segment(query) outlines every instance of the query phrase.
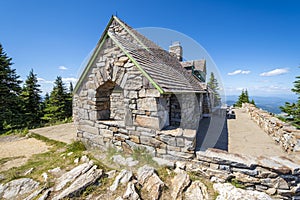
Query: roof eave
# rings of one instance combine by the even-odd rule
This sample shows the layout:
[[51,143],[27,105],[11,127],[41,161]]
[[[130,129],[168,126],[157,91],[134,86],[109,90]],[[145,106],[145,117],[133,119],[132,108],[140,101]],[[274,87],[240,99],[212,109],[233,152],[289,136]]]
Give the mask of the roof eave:
[[74,94],[77,93],[78,90],[80,85],[82,84],[82,82],[89,70],[92,65],[92,64],[96,58],[96,57],[100,50],[104,42],[108,35],[107,36],[107,32],[114,18],[112,15],[107,25],[98,42],[87,64],[84,69],[83,73],[80,76],[79,80],[77,82],[73,92]]

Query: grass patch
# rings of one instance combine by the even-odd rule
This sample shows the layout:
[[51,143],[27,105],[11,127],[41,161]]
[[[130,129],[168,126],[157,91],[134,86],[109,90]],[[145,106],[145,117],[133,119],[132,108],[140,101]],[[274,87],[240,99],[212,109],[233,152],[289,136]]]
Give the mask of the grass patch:
[[98,186],[94,185],[91,185],[87,187],[83,192],[82,196],[85,197],[86,197],[91,194],[96,190],[97,190]]
[[132,155],[131,155],[134,160],[138,160],[139,162],[139,166],[148,165],[152,166],[156,168],[158,167],[158,164],[153,160],[152,155],[150,155],[146,148],[141,148],[137,147],[139,148],[134,148],[133,151]]
[[0,136],[15,135],[19,135],[24,136],[28,134],[29,132],[28,128],[24,128],[20,129],[11,129],[7,131],[4,131],[0,132]]
[[75,141],[71,143],[72,144],[67,145],[67,152],[81,152],[86,150],[86,148],[84,144],[80,141]]
[[50,139],[41,135],[34,133],[30,133],[29,136],[38,140],[45,142],[46,144],[55,148],[61,148],[66,146],[66,143]]
[[210,180],[205,178],[200,174],[196,172],[189,171],[187,172],[191,180],[191,181],[195,182],[193,181],[199,181],[203,183],[207,188],[208,194],[213,198],[211,199],[215,199],[217,198],[219,194],[213,189],[213,184]]
[[[51,169],[58,167],[68,170],[70,167],[74,166],[74,158],[81,156],[82,152],[82,148],[80,144],[76,143],[77,144],[70,144],[72,150],[76,150],[76,152],[69,156],[65,155],[69,152],[66,150],[69,146],[64,143],[49,139],[43,136],[38,135],[33,133],[31,136],[32,137],[45,142],[46,143],[51,146],[50,151],[42,153],[33,155],[24,165],[10,169],[4,172],[5,176],[5,180],[2,182],[8,182],[15,179],[19,178],[24,177],[32,178],[41,182],[43,181],[42,173],[46,172],[50,179],[54,178],[47,170]],[[32,168],[34,169],[31,174],[25,176],[24,173]],[[3,162],[7,160],[3,160]]]
[[25,156],[17,156],[15,157],[8,157],[0,159],[0,165],[2,165],[9,161],[22,158],[25,158]]
[[245,189],[245,186],[242,184],[237,180],[233,178],[234,179],[231,179],[229,183],[230,183],[237,188]]
[[118,151],[117,150],[117,149],[113,147],[110,146],[107,150],[106,153],[106,158],[109,160],[111,160],[114,155],[118,155],[122,153]]
[[167,182],[166,181],[173,178],[174,176],[175,178],[176,172],[175,174],[174,170],[171,170],[166,167],[161,167],[156,170],[158,175],[163,182]]

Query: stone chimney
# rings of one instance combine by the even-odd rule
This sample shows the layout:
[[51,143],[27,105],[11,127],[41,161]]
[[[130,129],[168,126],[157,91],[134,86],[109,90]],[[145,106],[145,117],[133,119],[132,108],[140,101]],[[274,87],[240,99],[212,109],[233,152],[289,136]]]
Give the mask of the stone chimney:
[[169,53],[173,56],[177,58],[181,63],[182,60],[182,54],[183,54],[182,50],[182,46],[181,46],[179,41],[175,41],[177,42],[173,42],[171,46],[169,46]]

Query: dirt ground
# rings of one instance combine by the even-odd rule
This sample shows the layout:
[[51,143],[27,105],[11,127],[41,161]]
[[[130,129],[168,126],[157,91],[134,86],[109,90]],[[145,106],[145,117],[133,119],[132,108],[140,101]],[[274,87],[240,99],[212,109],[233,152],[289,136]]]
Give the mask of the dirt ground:
[[43,142],[33,138],[20,137],[18,136],[12,135],[10,136],[4,136],[0,137],[0,160],[3,159],[8,159],[8,161],[1,164],[0,167],[0,171],[4,171],[9,169],[13,167],[17,167],[22,165],[26,163],[26,162],[33,154],[37,154],[42,153],[48,151],[49,146],[48,146]]
[[35,129],[29,131],[43,136],[54,140],[63,142],[69,144],[76,139],[76,129],[73,123],[66,123],[68,124],[63,124],[54,126],[46,127]]
[[247,155],[258,156],[285,156],[299,163],[300,163],[300,152],[287,154],[279,145],[275,143],[271,136],[266,133],[253,121],[251,119],[248,113],[243,109],[235,109],[236,119],[227,119],[228,127],[228,151],[232,153],[238,153]]
[[[0,136],[0,161],[5,159],[8,160],[0,165],[0,171],[4,171],[9,169],[13,167],[17,167],[22,165],[26,163],[29,158],[34,154],[42,153],[48,151],[49,147],[43,142],[33,138],[21,137],[15,135],[11,135],[7,136]],[[30,132],[36,133],[51,139],[67,143],[68,144],[75,140],[76,136],[76,130],[72,122],[67,124],[63,124],[55,126],[41,128],[30,130]]]

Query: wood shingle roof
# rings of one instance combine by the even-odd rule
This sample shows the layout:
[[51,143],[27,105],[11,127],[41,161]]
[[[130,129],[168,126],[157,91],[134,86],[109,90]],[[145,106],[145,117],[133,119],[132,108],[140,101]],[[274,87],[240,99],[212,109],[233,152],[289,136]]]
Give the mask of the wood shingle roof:
[[[200,83],[193,75],[189,73],[183,68],[178,60],[160,47],[132,28],[115,16],[113,16],[108,25],[98,44],[98,47],[101,42],[101,40],[105,39],[106,35],[112,39],[116,44],[132,61],[150,81],[161,93],[180,93],[193,92],[200,93],[205,92],[205,88],[203,87],[203,83]],[[114,31],[115,24],[120,26],[129,34],[120,34],[120,32]],[[77,82],[80,84],[81,80]],[[76,85],[75,90],[78,88]],[[81,77],[81,79],[85,77]]]

